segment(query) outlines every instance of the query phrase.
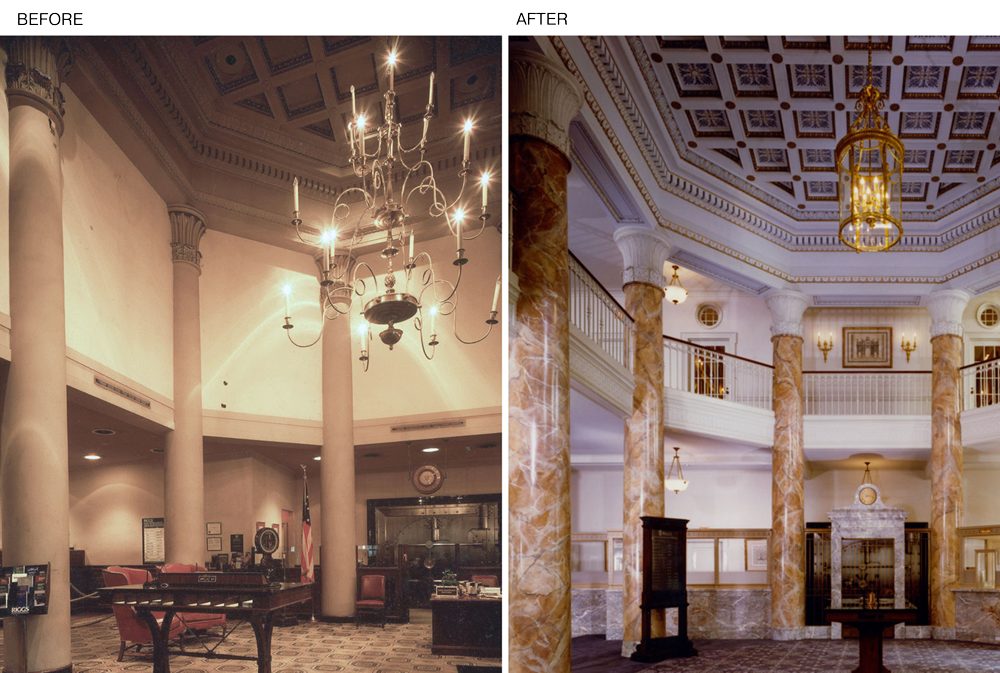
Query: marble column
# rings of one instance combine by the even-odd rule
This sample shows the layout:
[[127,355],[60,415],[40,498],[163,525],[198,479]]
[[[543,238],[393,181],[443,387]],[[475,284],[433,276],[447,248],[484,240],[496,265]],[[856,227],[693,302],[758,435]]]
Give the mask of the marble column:
[[[356,360],[351,339],[351,317],[349,313],[324,322],[322,342],[322,384],[323,444],[321,449],[320,480],[324,506],[319,540],[323,551],[321,560],[318,547],[314,549],[314,560],[322,562],[322,617],[324,621],[348,621],[353,617],[356,592],[356,566],[355,477],[353,398],[353,373]],[[338,255],[335,259],[337,275],[342,272],[349,278],[356,260],[353,255]],[[342,296],[346,291],[341,283],[335,283],[333,296]],[[343,297],[342,310],[347,310],[347,297]]]
[[[633,339],[634,386],[632,415],[626,422],[624,461],[623,591],[623,637],[622,656],[629,658],[641,640],[642,552],[642,516],[664,516],[664,373],[662,305],[666,281],[661,273],[672,246],[663,234],[645,226],[617,228],[614,238],[624,258],[623,279],[626,311],[634,318]],[[651,637],[665,637],[664,610],[653,611],[651,622]]]
[[201,254],[199,250],[200,241],[206,230],[205,217],[198,211],[186,205],[167,205],[171,226],[171,243],[173,267],[173,347],[174,429],[167,433],[164,459],[165,561],[172,563],[202,563],[206,555],[205,545],[203,431],[200,305]]
[[808,305],[808,298],[802,293],[790,290],[771,290],[764,298],[772,317],[771,331],[773,347],[773,408],[775,416],[772,458],[772,524],[770,554],[770,571],[772,638],[778,641],[804,638],[805,596],[803,406],[802,375],[803,314]]
[[958,527],[962,525],[963,499],[963,453],[960,418],[960,369],[963,360],[962,345],[962,314],[971,297],[962,290],[941,290],[928,295],[926,305],[932,316],[930,332],[932,352],[932,425],[930,469],[931,475],[930,598],[932,632],[935,638],[953,639],[955,623],[955,608],[954,595],[948,588],[959,582],[962,547],[958,536]]
[[570,592],[569,315],[569,284],[566,179],[570,169],[568,125],[582,103],[578,85],[560,65],[538,53],[512,49],[510,56],[510,186],[516,210],[512,271],[518,278],[520,290],[509,342],[509,500],[510,522],[509,633],[509,667],[514,673],[570,671],[571,612]]
[[0,493],[3,516],[3,560],[5,565],[49,563],[48,614],[6,621],[4,630],[5,670],[14,673],[71,670],[69,560],[69,506],[66,343],[63,234],[63,201],[60,151],[63,117],[61,86],[68,70],[64,43],[56,38],[14,38],[7,41],[6,94],[9,110],[9,229],[11,357],[4,407],[0,456]]

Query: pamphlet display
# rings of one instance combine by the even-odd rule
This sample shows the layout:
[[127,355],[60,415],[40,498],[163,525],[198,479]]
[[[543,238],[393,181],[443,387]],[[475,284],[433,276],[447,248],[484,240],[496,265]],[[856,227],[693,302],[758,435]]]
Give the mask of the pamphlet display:
[[49,564],[41,565],[9,566],[0,568],[0,618],[12,616],[26,616],[46,614],[48,608]]

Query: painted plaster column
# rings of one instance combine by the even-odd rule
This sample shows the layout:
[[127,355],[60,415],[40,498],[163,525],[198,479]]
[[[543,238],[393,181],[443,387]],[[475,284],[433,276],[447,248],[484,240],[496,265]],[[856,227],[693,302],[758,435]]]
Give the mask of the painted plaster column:
[[186,205],[167,205],[171,226],[171,243],[173,267],[173,347],[174,429],[167,433],[164,464],[165,562],[188,563],[201,563],[205,557],[204,476],[200,296],[201,254],[199,250],[200,241],[206,230],[205,217],[198,211]]
[[803,407],[802,374],[803,314],[808,305],[808,298],[802,293],[790,290],[772,290],[764,298],[772,316],[773,376],[774,443],[772,454],[772,523],[770,557],[772,638],[776,640],[800,639],[804,637],[805,597]]
[[[622,656],[630,657],[641,640],[642,613],[640,608],[642,591],[642,516],[662,517],[664,513],[664,371],[662,307],[665,281],[662,270],[672,247],[664,235],[647,227],[625,227],[615,230],[614,239],[624,258],[623,281],[626,311],[634,318],[633,339],[634,386],[632,415],[626,422],[624,458],[623,599],[623,634]],[[665,637],[664,610],[652,612],[651,637]]]
[[20,619],[7,619],[4,627],[5,670],[12,673],[71,670],[69,560],[69,507],[66,345],[63,232],[63,192],[60,156],[63,115],[61,85],[68,71],[68,54],[61,39],[25,37],[7,41],[6,94],[9,111],[10,174],[9,179],[10,338],[11,360],[5,399],[0,456],[0,489],[3,517],[3,560],[6,565],[51,563],[48,581],[49,614],[26,617],[24,631]]
[[971,297],[962,290],[941,290],[928,296],[926,304],[932,318],[930,332],[932,351],[932,425],[930,469],[931,473],[930,598],[931,624],[934,638],[954,638],[955,616],[954,594],[948,588],[958,582],[962,552],[957,529],[962,525],[963,507],[963,451],[961,435],[959,395],[963,332],[962,315]]
[[570,572],[569,328],[569,276],[566,180],[570,169],[568,127],[582,103],[578,85],[561,66],[538,53],[510,50],[510,185],[516,207],[512,271],[518,278],[520,290],[510,337],[509,426],[510,440],[509,489],[510,533],[509,666],[514,673],[570,671],[571,613]]
[[[323,501],[320,542],[322,546],[322,558],[318,549],[314,549],[314,559],[322,564],[322,620],[327,621],[347,621],[353,618],[356,592],[356,565],[355,480],[354,426],[353,409],[353,370],[355,361],[351,338],[351,321],[350,314],[324,321],[322,343],[322,384],[323,444],[321,450],[320,478]],[[350,278],[356,259],[348,255],[337,255],[334,260],[337,275],[344,269],[345,278]],[[350,293],[340,283],[335,285],[334,295],[347,291],[343,311]]]

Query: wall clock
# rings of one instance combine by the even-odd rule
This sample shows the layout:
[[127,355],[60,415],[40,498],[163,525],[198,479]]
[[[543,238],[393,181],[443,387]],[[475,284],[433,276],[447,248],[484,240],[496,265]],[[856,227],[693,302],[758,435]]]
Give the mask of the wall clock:
[[411,482],[417,492],[425,495],[433,493],[439,490],[443,484],[444,476],[440,469],[436,466],[432,464],[425,464],[415,469],[411,477]]
[[876,502],[877,498],[876,490],[870,487],[866,487],[861,489],[858,496],[861,503],[867,506],[869,506]]

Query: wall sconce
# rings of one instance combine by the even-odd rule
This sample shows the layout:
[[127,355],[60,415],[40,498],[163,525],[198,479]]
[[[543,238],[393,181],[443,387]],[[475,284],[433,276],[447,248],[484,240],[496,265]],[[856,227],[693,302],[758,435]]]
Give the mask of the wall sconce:
[[828,354],[833,348],[833,333],[830,332],[828,340],[821,341],[820,338],[819,333],[817,333],[817,347],[823,354],[825,364],[827,361]]
[[[678,454],[680,447],[674,447],[675,455],[672,460],[668,474],[665,480],[665,485],[668,490],[673,490],[676,494],[688,487],[688,481],[684,479]],[[676,465],[676,476],[674,476],[675,467]]]
[[910,357],[912,352],[914,352],[917,346],[916,341],[916,334],[914,333],[911,341],[907,341],[905,338],[905,334],[902,335],[901,340],[901,346],[902,350],[906,353],[907,362],[910,363]]

